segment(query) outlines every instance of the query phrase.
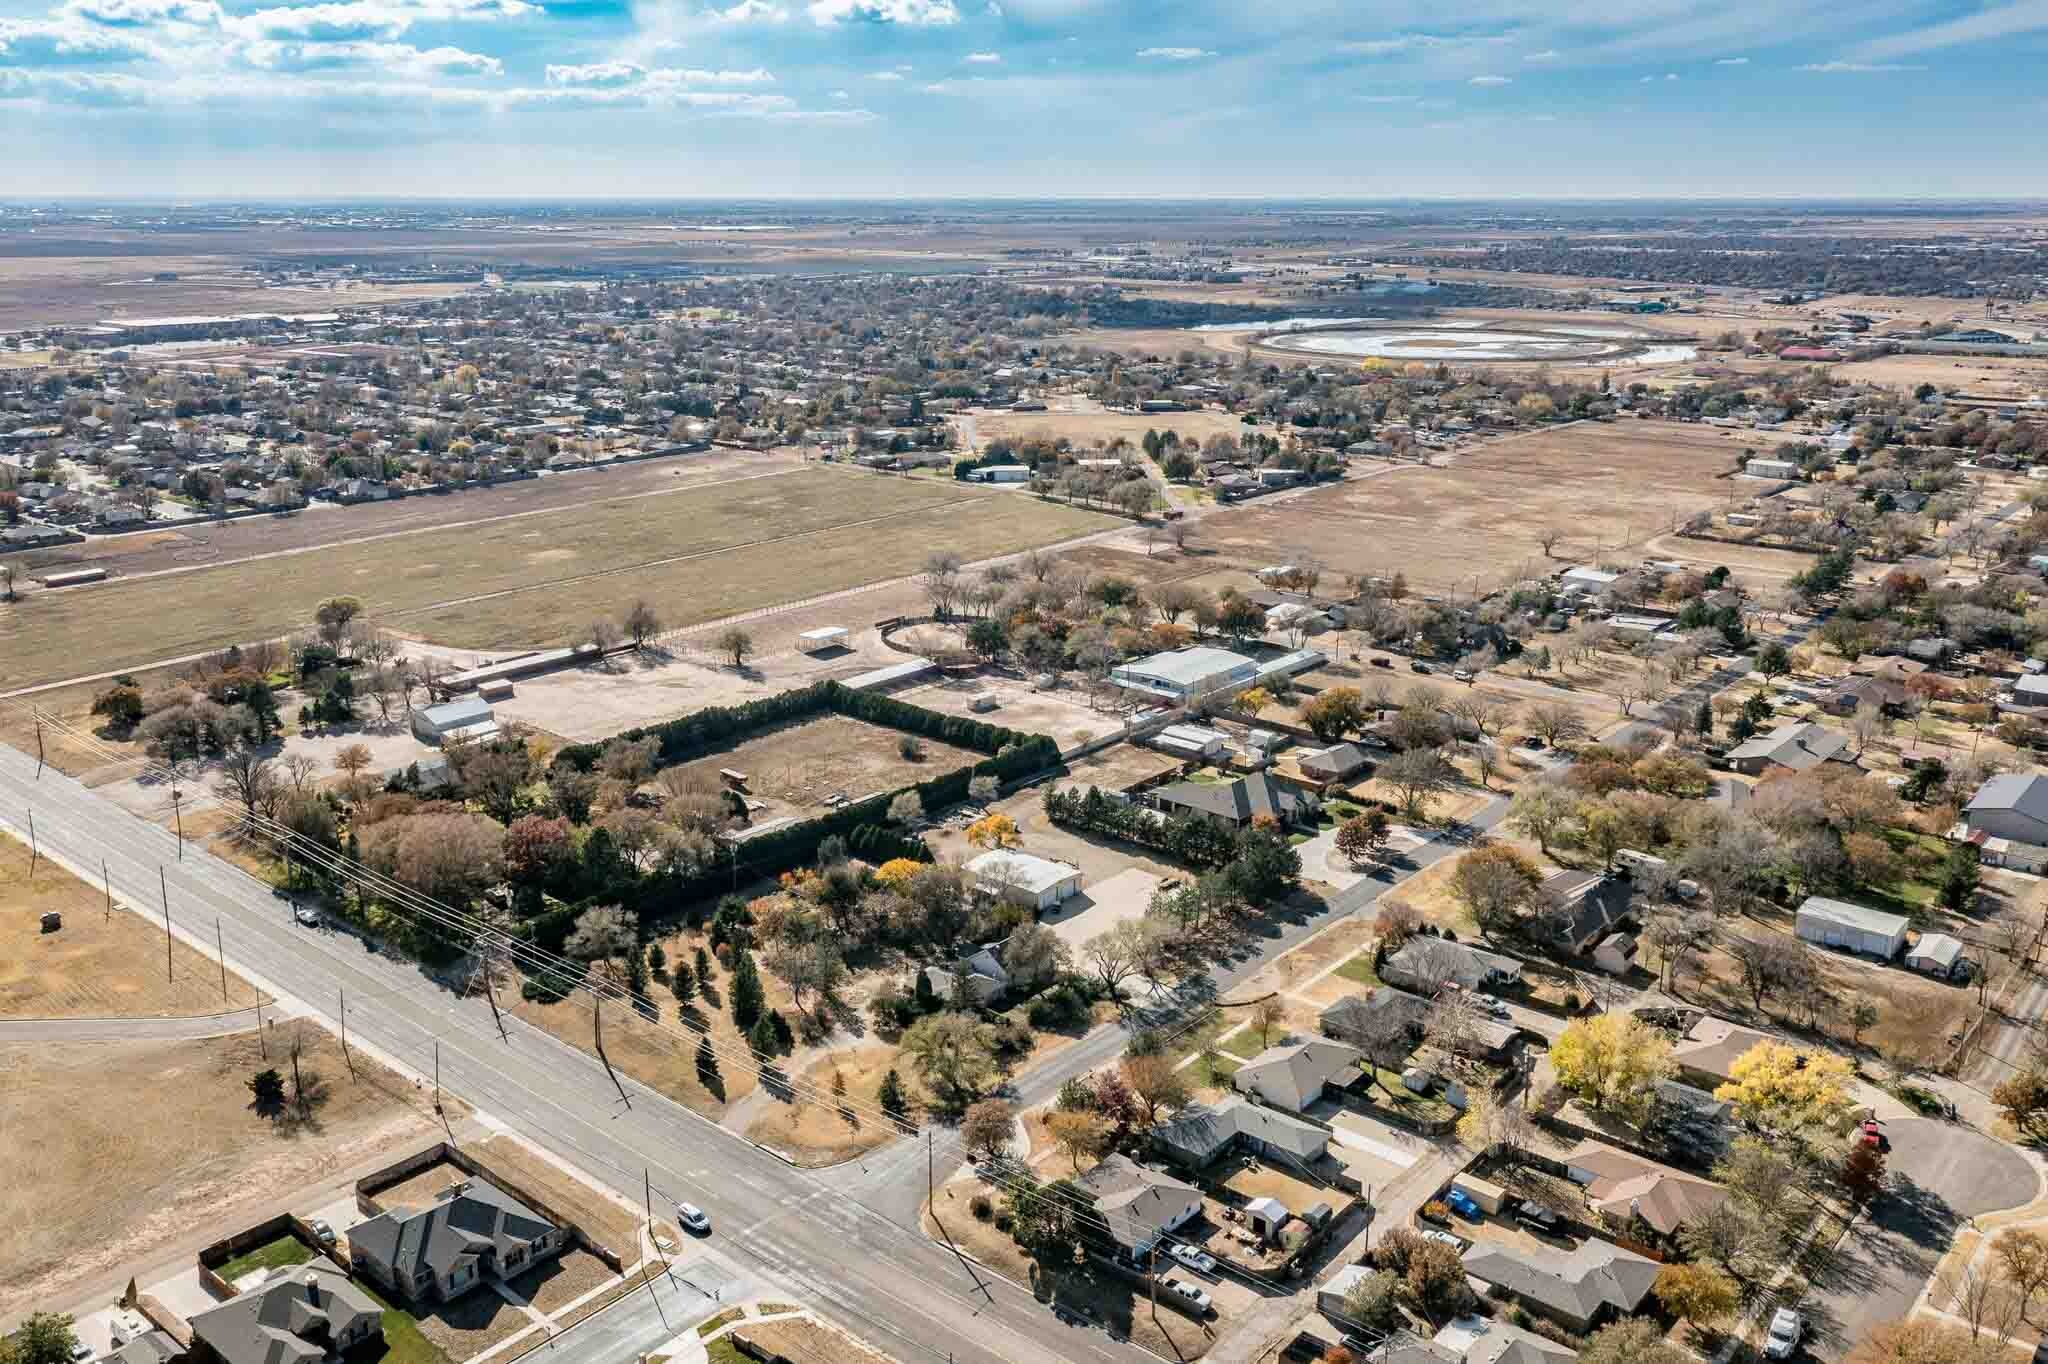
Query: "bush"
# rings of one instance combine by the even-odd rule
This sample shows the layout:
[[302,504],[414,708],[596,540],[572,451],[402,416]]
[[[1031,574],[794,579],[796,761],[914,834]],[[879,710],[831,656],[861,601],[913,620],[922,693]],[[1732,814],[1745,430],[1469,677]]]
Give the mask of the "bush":
[[986,1194],[976,1194],[970,1201],[970,1211],[977,1220],[986,1222],[990,1220],[994,1211],[991,1199]]
[[1014,1215],[1005,1207],[994,1214],[993,1223],[996,1229],[1008,1234],[1014,1226]]
[[906,734],[899,737],[897,748],[899,753],[906,761],[918,762],[923,760],[927,753],[926,745],[915,735]]
[[1448,1223],[1451,1215],[1448,1205],[1439,1200],[1432,1200],[1425,1203],[1421,1209],[1421,1216],[1430,1221],[1438,1223]]

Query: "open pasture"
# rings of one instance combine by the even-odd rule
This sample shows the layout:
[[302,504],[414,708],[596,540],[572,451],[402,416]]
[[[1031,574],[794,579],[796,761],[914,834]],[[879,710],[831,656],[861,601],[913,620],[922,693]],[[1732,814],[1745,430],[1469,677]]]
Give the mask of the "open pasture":
[[277,637],[309,624],[317,602],[339,593],[360,597],[368,620],[462,649],[572,643],[598,618],[615,618],[627,603],[645,596],[671,628],[916,572],[932,551],[948,549],[979,559],[1118,525],[1108,516],[1004,493],[972,492],[953,484],[885,478],[817,466],[779,475],[410,537],[328,547],[289,556],[30,596],[0,611],[0,633],[11,645],[0,658],[0,688],[17,687],[212,650],[236,642]]
[[[1741,443],[1716,428],[1660,422],[1577,423],[1499,439],[1460,456],[1447,468],[1408,466],[1292,497],[1251,502],[1203,519],[1201,543],[1220,558],[1250,568],[1315,556],[1330,574],[1405,575],[1411,587],[1427,591],[1489,589],[1526,574],[1542,574],[1572,562],[1620,555],[1693,512],[1728,500],[1726,474]],[[1548,558],[1539,539],[1548,527],[1562,532]]]

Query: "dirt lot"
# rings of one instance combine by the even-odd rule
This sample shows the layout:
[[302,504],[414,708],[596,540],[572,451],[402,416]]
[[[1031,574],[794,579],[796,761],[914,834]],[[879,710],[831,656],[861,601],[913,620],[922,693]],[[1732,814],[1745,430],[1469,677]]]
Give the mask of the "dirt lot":
[[841,1333],[806,1319],[792,1318],[777,1321],[747,1324],[736,1332],[769,1352],[798,1360],[830,1360],[847,1364],[890,1364],[890,1357],[878,1353]]
[[[1203,519],[1199,540],[1224,560],[1253,569],[1308,553],[1320,559],[1329,574],[1405,575],[1420,590],[1471,591],[1476,574],[1482,590],[1519,577],[1616,551],[1675,524],[1689,513],[1727,501],[1726,472],[1740,444],[1714,428],[1674,422],[1579,423],[1493,440],[1458,458],[1449,468],[1406,466],[1295,496],[1250,502]],[[1566,532],[1548,560],[1535,536],[1552,524]]]
[[[992,672],[970,678],[951,679],[897,692],[899,698],[925,708],[1033,734],[1050,735],[1063,749],[1082,743],[1085,738],[1115,730],[1118,720],[1107,711],[1091,709],[1086,694],[1074,688],[1045,692],[1035,691],[1027,682]],[[998,704],[995,710],[976,712],[971,707],[977,698],[991,698]]]
[[[197,1042],[74,1043],[0,1047],[0,1131],[5,1131],[8,1172],[0,1204],[0,1314],[58,1299],[67,1287],[109,1272],[199,1225],[234,1226],[240,1213],[359,1162],[416,1148],[440,1127],[410,1084],[357,1053],[354,1080],[333,1038],[307,1025],[302,1069],[323,1095],[308,1122],[276,1123],[251,1111],[247,1079],[265,1065],[253,1033]],[[269,1062],[289,1071],[285,1057],[282,1025],[273,1029]]]
[[[717,1074],[708,1080],[697,1073],[695,1045],[676,1035],[689,1031],[679,1023],[673,995],[660,985],[650,986],[650,996],[662,1006],[659,1028],[639,1015],[615,1008],[604,1011],[604,1048],[613,1066],[628,1076],[703,1115],[718,1119],[729,1105],[751,1093],[758,1083],[753,1069],[738,1060],[746,1054],[746,1043],[733,1025],[726,1005],[725,974],[714,965],[713,1003],[700,994],[692,1000],[694,1026],[707,1027],[721,1051]],[[580,993],[550,1005],[522,999],[511,1011],[589,1055],[595,1055],[592,1011],[588,997]],[[680,949],[680,938],[662,941],[671,958]]]
[[[30,849],[10,836],[0,834],[0,1016],[20,1018],[193,1016],[243,1008],[268,998],[230,971],[224,1000],[218,963],[173,939],[167,980],[164,931],[118,905],[108,915],[103,894],[44,858],[29,879]],[[54,910],[63,916],[63,929],[51,934],[40,931],[41,913]]]
[[0,686],[18,686],[193,653],[232,642],[279,636],[306,623],[318,601],[341,590],[363,597],[371,620],[464,649],[564,643],[637,596],[654,600],[672,627],[914,572],[931,550],[954,548],[981,558],[1112,527],[1110,517],[1032,499],[816,466],[787,473],[585,505],[542,518],[501,519],[481,526],[440,530],[429,540],[374,541],[310,550],[285,562],[258,559],[187,574],[125,579],[78,589],[34,594],[0,611],[0,627],[15,645],[0,664]]
[[755,821],[828,810],[827,798],[838,793],[853,801],[950,772],[982,760],[980,754],[930,739],[921,740],[926,755],[916,762],[903,757],[898,746],[903,737],[899,732],[841,715],[828,715],[781,728],[684,766],[715,782],[723,768],[748,774],[747,794],[768,802],[767,810],[754,812]]

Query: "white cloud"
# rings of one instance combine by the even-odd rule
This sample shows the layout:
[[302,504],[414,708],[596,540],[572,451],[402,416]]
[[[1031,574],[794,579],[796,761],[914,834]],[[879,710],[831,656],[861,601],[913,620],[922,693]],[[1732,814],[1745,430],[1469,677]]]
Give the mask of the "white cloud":
[[746,85],[771,84],[775,82],[773,74],[762,67],[748,70],[717,70],[658,68],[646,73],[646,84],[655,87],[701,85]]
[[565,65],[549,64],[545,69],[545,81],[550,85],[586,88],[616,87],[635,83],[646,75],[646,69],[632,62],[613,62],[579,65]]
[[280,42],[261,40],[242,45],[237,54],[244,63],[264,70],[283,73],[357,69],[371,69],[388,74],[414,77],[443,76],[502,76],[502,63],[496,58],[448,46],[423,50],[406,44],[359,41],[331,42]]
[[850,93],[843,89],[830,91],[830,97],[835,100],[842,101],[850,99]]
[[1813,73],[1868,74],[1906,72],[1924,70],[1923,66],[1880,63],[1863,63],[1836,60],[1827,62],[1801,65],[1796,70]]
[[36,67],[101,65],[118,64],[160,56],[160,47],[138,35],[118,29],[109,29],[66,14],[46,21],[0,19],[0,57],[12,64]]
[[333,40],[401,35],[416,22],[489,21],[541,13],[539,7],[524,0],[329,0],[325,3],[299,6],[281,6],[223,18],[222,24],[230,33],[249,38],[291,38]]
[[892,82],[902,81],[904,77],[901,73],[893,71],[878,71],[870,74],[869,79],[877,81]]
[[1561,54],[1554,48],[1524,55],[1524,61],[1532,63],[1545,63],[1554,62],[1560,59]]
[[1362,102],[1372,104],[1400,104],[1417,102],[1420,97],[1415,95],[1363,95],[1358,97]]
[[2048,0],[2014,0],[2010,3],[1988,8],[1916,30],[1865,41],[1852,50],[1850,56],[1857,64],[1882,63],[1888,59],[1956,46],[2048,30]]
[[1493,87],[1502,86],[1512,83],[1512,78],[1498,75],[1478,75],[1470,78],[1468,84],[1476,86]]
[[998,19],[1004,17],[1004,9],[998,0],[988,0],[986,11],[989,16]]
[[214,26],[222,22],[222,10],[211,0],[73,0],[59,12],[110,27],[153,27],[168,24]]
[[1750,59],[1744,55],[1739,57],[1717,59],[1714,64],[1718,66],[1743,66],[1749,64]]
[[966,62],[972,64],[999,64],[1002,60],[1001,54],[994,52],[972,52],[965,57]]
[[821,26],[830,26],[846,22],[863,22],[912,26],[950,25],[958,22],[960,16],[953,0],[811,0],[806,11],[814,22]]
[[759,22],[778,24],[786,22],[791,17],[786,7],[771,0],[739,0],[728,8],[715,12],[717,20],[724,23],[736,23]]
[[1189,61],[1216,56],[1215,52],[1195,47],[1162,46],[1139,49],[1136,54],[1140,59],[1156,59],[1174,61]]
[[1678,74],[1674,72],[1666,72],[1663,79],[1668,82],[1678,81],[1680,78]]
[[1507,35],[1447,35],[1427,33],[1405,33],[1391,38],[1347,41],[1337,45],[1340,51],[1371,57],[1380,57],[1418,51],[1499,45],[1511,41]]

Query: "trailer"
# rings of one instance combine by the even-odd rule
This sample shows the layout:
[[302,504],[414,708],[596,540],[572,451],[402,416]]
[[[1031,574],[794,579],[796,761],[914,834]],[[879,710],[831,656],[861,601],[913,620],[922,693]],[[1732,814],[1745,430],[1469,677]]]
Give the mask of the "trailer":
[[102,581],[108,578],[108,570],[102,566],[46,574],[39,577],[38,581],[45,589],[68,587]]
[[798,636],[797,649],[806,654],[816,654],[827,649],[848,647],[849,632],[845,627],[829,626],[804,631]]

